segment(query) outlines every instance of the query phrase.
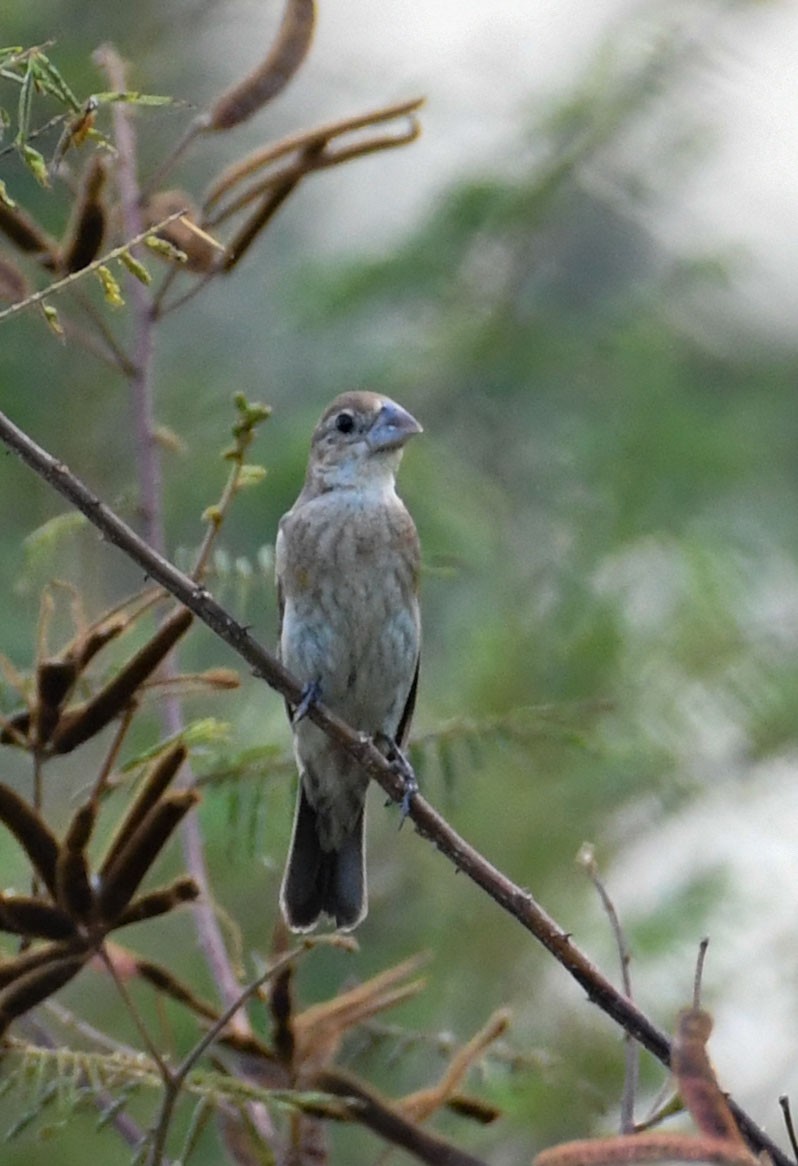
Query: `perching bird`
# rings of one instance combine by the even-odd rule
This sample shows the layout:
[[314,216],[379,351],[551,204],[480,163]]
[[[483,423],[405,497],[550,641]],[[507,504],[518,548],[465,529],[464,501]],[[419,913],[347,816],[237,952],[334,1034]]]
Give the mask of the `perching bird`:
[[[318,698],[355,729],[401,748],[406,739],[416,697],[420,643],[418,592],[420,549],[415,525],[394,487],[405,443],[422,429],[412,415],[390,399],[371,392],[348,392],[336,398],[323,414],[313,435],[305,483],[296,501],[280,522],[275,555],[280,621],[280,658],[303,685],[308,702]],[[290,708],[300,784],[291,845],[280,896],[283,915],[292,930],[311,930],[324,911],[343,929],[353,929],[367,914],[364,838],[364,809],[368,776],[352,757],[311,721]]]

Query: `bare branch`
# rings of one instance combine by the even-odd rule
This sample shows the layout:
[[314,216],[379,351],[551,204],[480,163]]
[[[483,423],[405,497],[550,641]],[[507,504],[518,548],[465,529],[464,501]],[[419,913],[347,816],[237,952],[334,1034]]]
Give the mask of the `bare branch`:
[[[598,969],[530,893],[513,882],[452,829],[445,820],[421,795],[415,794],[408,812],[420,834],[432,842],[452,863],[526,928],[555,958],[595,1004],[664,1064],[670,1064],[670,1042],[666,1034],[624,995]],[[298,681],[210,596],[209,592],[152,549],[78,478],[0,412],[0,439],[57,491],[81,511],[102,534],[211,628],[215,633],[252,666],[255,674],[295,705],[302,700],[302,688]],[[313,703],[307,716],[350,753],[395,801],[402,801],[405,784],[371,740],[356,732],[321,703]],[[775,1166],[793,1166],[788,1157],[743,1110],[730,1101],[731,1110],[749,1145],[756,1151],[767,1150]]]

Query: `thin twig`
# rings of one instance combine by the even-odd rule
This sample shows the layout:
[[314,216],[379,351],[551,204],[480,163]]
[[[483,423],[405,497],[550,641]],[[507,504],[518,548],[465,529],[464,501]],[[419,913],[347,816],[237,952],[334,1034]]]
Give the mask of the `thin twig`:
[[[146,540],[162,553],[165,549],[161,456],[156,437],[153,378],[154,326],[152,295],[148,287],[130,274],[127,278],[132,309],[133,333],[132,373],[130,387],[140,513]],[[137,148],[131,108],[123,103],[113,105],[112,120],[117,156],[115,175],[120,202],[123,236],[129,240],[142,231],[141,195],[137,174]],[[127,72],[125,64],[112,46],[104,45],[94,53],[94,60],[105,72],[113,89],[123,93],[127,87]]]
[[699,950],[697,958],[694,978],[693,997],[693,1008],[698,1010],[701,1006],[701,993],[704,967],[706,955],[709,943],[709,937],[704,937],[699,944]]
[[798,1161],[798,1141],[792,1117],[789,1099],[787,1095],[781,1095],[778,1100],[781,1107],[788,1136],[793,1153]]
[[[670,1042],[667,1035],[609,981],[527,891],[518,886],[461,837],[420,793],[413,796],[408,811],[419,833],[433,843],[456,866],[536,938],[586,992],[589,999],[667,1066],[670,1062]],[[0,412],[0,439],[57,491],[81,511],[103,535],[188,608],[252,666],[255,674],[295,705],[302,699],[302,688],[298,681],[211,597],[210,593],[145,544],[142,539],[60,462],[34,442]],[[372,741],[354,730],[319,702],[311,707],[308,716],[359,763],[397,803],[401,801],[405,791],[404,782]],[[739,1106],[730,1101],[731,1110],[750,1145],[757,1151],[767,1150],[776,1166],[793,1166],[789,1158]]]
[[223,1031],[236,1014],[259,989],[265,982],[290,965],[304,952],[315,946],[332,941],[334,937],[319,936],[314,939],[308,939],[277,959],[259,976],[242,990],[226,1009],[219,1016],[165,1082],[164,1094],[153,1134],[153,1140],[149,1158],[149,1166],[159,1166],[163,1158],[167,1136],[173,1113],[180,1091],[188,1075],[204,1053]]
[[[631,963],[631,953],[615,906],[600,876],[592,845],[585,843],[580,850],[579,859],[597,891],[610,924],[618,954],[623,992],[631,1002],[633,998],[630,967]],[[639,1070],[639,1046],[627,1031],[625,1038],[625,1069],[620,1118],[621,1133],[631,1133],[635,1128],[634,1110],[637,1093]]]
[[19,312],[42,302],[62,291],[102,266],[107,265],[137,245],[156,235],[179,217],[184,212],[175,212],[129,240],[128,242],[113,249],[83,268],[51,283],[46,287],[15,303],[0,312],[0,323]]

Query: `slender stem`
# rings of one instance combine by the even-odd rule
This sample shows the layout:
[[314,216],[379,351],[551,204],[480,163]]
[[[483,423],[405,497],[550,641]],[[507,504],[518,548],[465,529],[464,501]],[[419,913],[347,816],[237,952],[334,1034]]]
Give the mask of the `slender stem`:
[[[130,380],[140,505],[145,541],[160,553],[164,553],[163,492],[160,457],[155,435],[153,365],[156,318],[151,291],[137,280],[131,279],[134,338],[134,372]],[[199,818],[189,814],[181,832],[187,868],[202,890],[202,901],[194,908],[200,942],[215,980],[219,986],[223,1000],[228,1001],[238,993],[239,987],[229,961],[223,937],[214,913]],[[136,143],[131,110],[122,104],[114,107],[114,136],[119,155],[117,173],[125,237],[133,237],[141,231],[140,193],[136,163]],[[127,87],[124,63],[112,47],[105,46],[96,54],[114,89],[122,91]],[[176,694],[169,694],[164,701],[163,716],[168,733],[177,734],[185,727],[180,702]],[[173,659],[165,668],[174,675],[175,667]]]
[[[429,840],[457,867],[535,937],[586,992],[589,999],[667,1066],[671,1062],[669,1037],[608,980],[533,897],[494,866],[450,827],[443,817],[418,793],[410,801],[409,814],[421,835]],[[225,642],[253,667],[255,674],[295,705],[301,701],[303,689],[297,680],[211,597],[210,593],[152,549],[104,503],[61,463],[41,448],[0,411],[0,439],[64,497],[80,510],[102,534],[211,628]],[[396,802],[403,800],[405,784],[373,742],[350,727],[321,703],[312,704],[308,716],[359,763]],[[775,1166],[795,1166],[788,1157],[732,1099],[728,1100],[737,1123],[751,1147],[757,1151],[766,1150]]]
[[[154,318],[151,292],[142,282],[130,276],[128,280],[133,322],[134,339],[130,391],[141,519],[146,540],[161,552],[165,549],[161,460],[156,437],[153,382]],[[142,221],[136,160],[137,154],[132,110],[122,102],[112,106],[114,138],[118,153],[116,172],[124,237],[130,239],[142,232]],[[107,45],[96,51],[96,59],[105,72],[113,89],[122,92],[127,88],[126,66],[113,47]]]

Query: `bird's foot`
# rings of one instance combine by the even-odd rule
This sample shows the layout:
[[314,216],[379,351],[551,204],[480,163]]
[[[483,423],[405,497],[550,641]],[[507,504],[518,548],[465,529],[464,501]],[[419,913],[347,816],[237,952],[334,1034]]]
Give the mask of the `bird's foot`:
[[316,679],[304,685],[302,691],[300,702],[295,709],[292,718],[292,725],[295,726],[301,722],[308,714],[313,706],[321,699],[321,683]]
[[403,791],[400,803],[400,829],[409,814],[411,801],[414,796],[419,792],[419,785],[410,761],[394,740],[380,734],[376,741],[377,745],[384,753],[394,773],[403,781]]

